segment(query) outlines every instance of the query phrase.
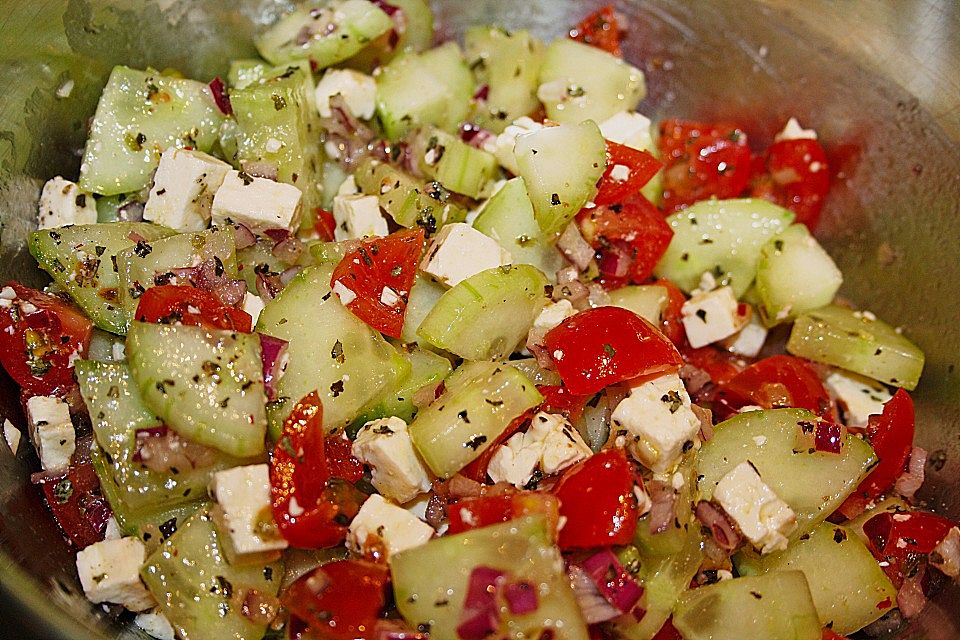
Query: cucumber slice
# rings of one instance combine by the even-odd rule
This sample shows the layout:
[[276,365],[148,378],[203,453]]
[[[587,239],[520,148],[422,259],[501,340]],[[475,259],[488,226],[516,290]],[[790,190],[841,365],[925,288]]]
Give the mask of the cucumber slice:
[[251,457],[263,454],[266,427],[265,398],[259,340],[255,334],[208,330],[197,327],[180,325],[161,325],[133,322],[127,336],[127,352],[130,370],[146,406],[182,436],[238,457]]
[[428,386],[435,386],[448,377],[452,371],[450,361],[444,357],[432,352],[416,348],[408,353],[401,353],[401,357],[409,363],[409,373],[388,389],[381,398],[374,402],[371,407],[364,410],[360,417],[355,420],[353,424],[357,429],[368,421],[393,416],[399,417],[409,423],[417,412],[412,397],[420,390]]
[[170,146],[189,147],[208,153],[217,141],[220,124],[224,119],[205,84],[192,80],[164,76],[154,71],[141,71],[118,65],[113,70],[98,104],[82,160],[78,185],[82,191],[108,195],[138,191],[150,185],[150,175],[158,164],[161,153]]
[[765,325],[771,326],[831,303],[842,283],[842,274],[834,262],[803,224],[794,224],[770,240],[762,247],[757,267],[756,286],[762,304],[758,307]]
[[658,285],[629,285],[610,292],[610,304],[630,310],[647,320],[655,326],[660,326],[661,316],[669,301],[669,293],[665,287]]
[[150,242],[173,235],[173,230],[149,223],[115,222],[40,230],[32,233],[29,238],[29,250],[42,268],[50,274],[55,283],[66,290],[97,326],[107,331],[119,334],[126,332],[127,313],[120,304],[121,288],[118,270],[117,254],[136,245],[130,238],[139,236]]
[[547,301],[544,288],[549,284],[546,278],[537,268],[527,265],[513,265],[485,270],[459,283],[443,295],[420,325],[417,333],[431,344],[469,360],[500,360],[510,355],[529,332],[535,319]]
[[468,29],[465,36],[465,55],[479,85],[486,85],[488,89],[486,100],[478,102],[474,119],[481,127],[500,134],[506,126],[518,118],[533,113],[539,105],[537,94],[538,80],[545,53],[544,43],[525,30],[510,32],[497,27],[479,26]]
[[347,59],[359,52],[373,40],[393,28],[393,23],[389,16],[373,3],[366,0],[345,0],[321,3],[311,2],[286,15],[253,40],[257,48],[265,59],[276,65],[308,59],[322,69]]
[[704,272],[711,272],[721,286],[730,285],[738,299],[746,292],[755,277],[761,249],[768,240],[784,230],[795,219],[792,212],[762,199],[738,199],[701,201],[666,218],[675,233],[671,242],[655,269],[655,276],[669,279],[688,293],[697,287]]
[[799,570],[805,574],[821,624],[844,636],[859,630],[879,618],[896,604],[897,591],[866,546],[846,527],[823,522],[807,536],[795,542],[784,552],[760,557],[750,550],[743,550],[733,558],[739,575],[766,575],[782,571]]
[[236,251],[237,268],[240,277],[244,279],[247,285],[247,290],[256,294],[257,290],[256,282],[258,274],[279,274],[293,265],[286,263],[275,256],[272,251],[275,242],[267,238],[258,238],[255,244]]
[[485,151],[472,147],[451,134],[434,129],[429,129],[422,132],[424,156],[419,159],[422,170],[450,191],[477,199],[485,192],[487,187],[498,175],[499,166],[495,157]]
[[246,594],[254,591],[271,596],[277,596],[283,572],[282,562],[242,565],[228,563],[223,551],[223,544],[218,535],[209,509],[203,509],[179,526],[178,530],[149,556],[140,571],[141,578],[159,603],[159,607],[181,638],[219,638],[239,640],[257,640],[266,633],[267,622],[255,622],[243,614],[241,605]]
[[543,398],[529,379],[513,367],[483,362],[462,365],[447,381],[446,391],[433,403],[420,411],[409,427],[411,437],[423,460],[437,476],[448,479],[486,450],[517,416],[540,403]]
[[599,129],[594,122],[589,121],[576,125],[562,125],[540,129],[518,138],[514,150],[518,166],[518,175],[523,178],[534,209],[536,220],[545,238],[560,231],[596,193],[596,185],[606,168],[606,146]]
[[394,0],[389,5],[399,8],[402,16],[393,15],[395,25],[402,22],[403,28],[398,32],[395,28],[382,35],[344,63],[345,67],[356,69],[371,74],[379,67],[389,62],[402,53],[423,51],[430,48],[434,41],[434,22],[433,13],[428,3],[423,0]]
[[466,210],[450,201],[450,192],[437,182],[432,181],[425,184],[394,166],[371,159],[365,159],[360,163],[354,176],[357,184],[364,194],[378,196],[381,206],[399,225],[409,228],[416,226],[422,227],[431,235],[447,223],[462,222],[466,217]]
[[921,376],[925,359],[923,352],[913,343],[883,321],[875,319],[869,312],[859,312],[836,306],[828,306],[798,317],[792,329],[786,348],[789,353],[815,361],[832,365],[858,373],[883,383],[911,390],[915,388]]
[[252,58],[250,59],[231,60],[227,77],[227,85],[233,89],[242,89],[249,85],[262,80],[266,77],[266,72],[272,65],[261,59]]
[[806,579],[801,571],[785,571],[762,576],[738,578],[691,590],[682,595],[674,611],[673,624],[685,640],[712,640],[742,638],[754,638],[766,640],[820,640],[821,628]]
[[517,369],[526,376],[538,386],[543,385],[562,385],[561,379],[555,370],[545,369],[540,366],[535,357],[517,359],[501,362],[501,364],[511,366]]
[[751,462],[765,482],[796,514],[798,527],[790,537],[793,541],[810,532],[836,509],[875,465],[877,458],[872,448],[862,439],[848,434],[840,455],[795,449],[802,423],[816,422],[817,418],[809,411],[798,409],[777,409],[764,411],[753,411],[737,415],[717,425],[714,438],[702,445],[697,458],[698,486],[702,499],[710,501],[717,483],[736,466],[746,461]]
[[589,119],[599,123],[619,112],[633,111],[646,94],[645,78],[643,72],[613,55],[595,47],[564,38],[558,38],[548,45],[539,76],[538,97],[545,106],[548,118],[557,122],[575,124]]
[[561,254],[549,240],[541,237],[541,230],[536,220],[532,204],[526,190],[525,184],[521,178],[513,178],[504,184],[486,203],[473,224],[474,228],[494,239],[512,256],[514,264],[526,264],[534,266],[546,275],[550,281],[554,279],[556,273],[564,264]]
[[458,640],[457,628],[461,621],[471,573],[476,567],[486,567],[501,571],[511,580],[525,581],[536,586],[538,607],[527,615],[510,614],[506,607],[501,609],[501,630],[504,638],[538,638],[544,628],[554,628],[557,638],[568,640],[586,640],[589,636],[563,569],[563,562],[542,517],[526,517],[514,521],[480,528],[459,534],[435,539],[426,544],[391,556],[390,561],[395,603],[402,616],[414,628],[429,628],[431,640]]
[[422,323],[439,300],[447,290],[444,286],[428,278],[418,274],[411,289],[408,300],[401,337],[402,342],[409,344],[418,344],[422,342],[426,345],[426,340],[422,339],[417,332]]
[[124,342],[124,337],[94,328],[91,333],[90,343],[86,353],[86,359],[101,362],[108,362],[124,361],[125,357],[122,354],[115,351],[123,348]]

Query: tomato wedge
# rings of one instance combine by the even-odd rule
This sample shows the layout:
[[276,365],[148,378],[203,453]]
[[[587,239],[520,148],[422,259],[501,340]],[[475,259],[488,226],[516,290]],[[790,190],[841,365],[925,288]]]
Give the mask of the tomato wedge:
[[563,386],[551,385],[543,385],[536,387],[544,398],[540,407],[540,411],[564,415],[571,423],[579,420],[587,403],[591,400],[592,395],[575,395]]
[[221,304],[211,293],[191,286],[181,285],[163,285],[147,289],[140,297],[135,315],[136,320],[145,322],[167,324],[175,323],[212,329],[218,329],[248,333],[252,332],[252,317],[243,310]]
[[770,146],[757,163],[763,172],[753,177],[750,195],[767,199],[795,212],[796,222],[805,224],[812,232],[818,223],[824,201],[830,186],[829,169],[826,152],[816,139],[796,139],[777,142]]
[[385,237],[366,240],[357,249],[346,254],[334,270],[331,280],[331,286],[348,309],[373,328],[391,337],[400,338],[409,292],[413,285],[417,267],[425,243],[425,231],[421,228],[399,231]]
[[724,385],[736,377],[741,371],[742,365],[738,365],[736,356],[711,345],[698,348],[686,348],[681,350],[684,360],[688,363],[702,370],[708,374],[712,382],[717,385]]
[[454,534],[477,528],[505,522],[528,515],[544,515],[551,531],[555,534],[559,517],[559,503],[557,497],[547,493],[527,491],[522,491],[514,493],[501,495],[466,498],[460,500],[448,507],[448,533]]
[[661,315],[661,331],[672,343],[679,347],[687,344],[684,326],[682,322],[682,308],[687,299],[682,290],[669,279],[659,279],[654,283],[667,289],[668,301],[666,306]]
[[530,409],[514,419],[494,441],[492,445],[486,448],[479,456],[460,471],[460,474],[470,479],[480,483],[485,483],[488,481],[487,474],[487,469],[490,461],[497,449],[498,445],[502,444],[523,427],[528,422],[529,422],[535,413],[535,409]]
[[683,363],[680,353],[653,325],[630,311],[619,307],[607,306],[583,311],[567,319],[546,334],[544,345],[554,362],[566,388],[572,393],[578,395],[594,394],[609,385],[643,376],[676,371]]
[[790,407],[807,409],[821,417],[836,421],[836,416],[832,401],[816,372],[802,359],[786,355],[778,355],[763,359],[751,365],[721,385],[716,397],[722,413],[732,414],[744,406],[755,405],[767,409]]
[[612,5],[607,5],[587,17],[574,28],[569,31],[570,38],[606,51],[618,57],[623,57],[620,46],[621,38],[621,31],[615,11]]
[[314,224],[314,228],[318,235],[320,240],[326,242],[330,242],[335,240],[336,221],[332,212],[321,208],[316,208],[316,218]]
[[[618,203],[639,192],[654,176],[663,166],[661,162],[648,152],[607,140],[606,144],[607,152],[607,167],[598,185],[598,194],[593,198],[594,204],[601,205]],[[620,172],[626,170],[627,174],[625,179],[619,179]]]
[[957,524],[946,518],[931,513],[921,512],[893,513],[883,512],[871,518],[864,523],[863,530],[868,540],[870,550],[879,561],[886,563],[880,566],[898,589],[903,583],[905,577],[909,577],[911,568],[916,568],[920,557],[930,553],[947,535]]

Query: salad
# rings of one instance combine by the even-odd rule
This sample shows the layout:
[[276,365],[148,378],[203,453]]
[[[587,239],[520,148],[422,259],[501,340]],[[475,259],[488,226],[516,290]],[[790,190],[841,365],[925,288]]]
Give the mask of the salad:
[[837,295],[844,277],[813,235],[830,186],[830,161],[816,134],[791,118],[769,146],[756,145],[745,123],[650,120],[636,110],[646,93],[644,72],[621,58],[622,16],[607,6],[549,44],[526,32],[474,26],[461,42],[434,43],[433,18],[424,0],[328,0],[296,7],[255,38],[259,59],[231,61],[228,76],[203,83],[172,71],[115,67],[99,100],[76,183],[57,176],[44,185],[29,250],[52,281],[42,292],[13,281],[0,288],[0,364],[21,388],[24,416],[5,416],[4,436],[14,456],[36,456],[42,469],[31,477],[76,553],[78,579],[91,602],[161,639],[477,640],[824,639],[891,630],[918,614],[937,585],[960,575],[960,527],[912,505],[931,455],[915,445],[912,391],[920,380],[925,356],[902,332]]

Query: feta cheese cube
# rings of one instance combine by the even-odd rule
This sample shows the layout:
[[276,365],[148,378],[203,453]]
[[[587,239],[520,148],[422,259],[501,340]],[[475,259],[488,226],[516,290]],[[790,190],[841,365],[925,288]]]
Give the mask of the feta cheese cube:
[[144,219],[181,232],[201,231],[209,225],[214,196],[227,174],[233,169],[229,164],[200,151],[171,147],[162,152],[143,214]]
[[104,539],[106,540],[121,539],[123,536],[118,523],[115,517],[111,516],[107,521],[104,533]]
[[695,348],[701,347],[731,336],[741,330],[749,322],[747,317],[738,313],[738,303],[731,287],[724,286],[708,292],[699,293],[686,302],[681,309],[683,325],[690,345]]
[[790,117],[783,130],[775,135],[774,140],[778,142],[786,140],[817,139],[817,134],[815,130],[809,129],[803,129],[795,117]]
[[3,425],[4,438],[12,454],[16,456],[18,452],[22,434],[19,429],[12,424],[8,419],[5,419]]
[[519,170],[515,154],[515,148],[517,140],[524,135],[543,129],[544,125],[525,116],[516,120],[505,128],[503,132],[494,139],[492,138],[484,143],[483,149],[495,156],[499,163],[513,174],[518,174]]
[[158,611],[151,611],[138,614],[134,620],[134,624],[139,628],[152,637],[158,640],[175,640],[175,632],[170,622],[163,614]]
[[352,446],[352,454],[372,468],[372,484],[382,494],[400,503],[404,503],[429,490],[431,485],[430,475],[415,450],[405,421],[395,416],[368,422],[359,430]]
[[527,485],[534,475],[543,453],[543,444],[521,432],[514,434],[495,450],[488,463],[487,473],[494,483],[505,482],[521,488]]
[[279,536],[271,508],[269,469],[267,464],[234,467],[215,473],[211,485],[211,492],[217,503],[214,513],[215,520],[223,535],[230,540],[229,548],[238,557],[246,556],[259,558],[264,554],[280,551],[288,547],[287,541]]
[[384,553],[388,556],[425,544],[433,537],[434,529],[408,511],[388,501],[378,494],[373,494],[365,502],[349,526],[346,541],[347,548],[361,556],[376,556]]
[[335,234],[335,240],[360,239],[370,236],[385,236],[389,234],[387,222],[380,210],[379,200],[376,196],[358,195],[338,195],[333,198],[333,215],[336,223]]
[[854,373],[835,369],[824,381],[828,391],[842,410],[845,421],[848,426],[862,427],[867,425],[869,416],[881,414],[883,410],[883,406],[892,396],[888,389],[872,380]]
[[251,316],[253,326],[256,326],[260,314],[265,307],[265,305],[261,297],[248,291],[244,294],[243,306],[243,310]]
[[236,223],[243,224],[256,234],[271,229],[282,229],[293,231],[299,225],[302,193],[295,186],[234,171],[228,171],[214,197],[211,212],[213,223],[220,226]]
[[689,396],[678,374],[668,374],[634,386],[627,397],[620,402],[612,414],[613,429],[618,440],[623,437],[623,443],[634,458],[642,464],[657,473],[666,472],[676,464],[685,450],[694,445],[701,423],[692,410]]
[[75,450],[75,431],[70,416],[68,405],[59,398],[48,396],[33,396],[27,402],[27,415],[30,435],[41,461],[42,467],[47,471],[53,472],[62,471],[69,467],[71,458]]
[[718,483],[713,495],[714,499],[735,523],[743,535],[763,554],[786,549],[788,542],[787,536],[797,527],[795,513],[769,486],[764,483],[753,465],[748,461],[740,464],[724,476]]
[[38,229],[56,228],[71,225],[92,224],[97,222],[97,212],[95,200],[91,194],[82,192],[76,184],[64,179],[60,176],[56,176],[45,183],[41,193],[38,210]]
[[88,599],[95,603],[110,603],[122,605],[129,610],[137,612],[152,608],[157,604],[140,579],[139,571],[145,560],[146,551],[142,542],[133,536],[119,539],[105,540],[86,547],[77,553],[76,564],[81,584]]
[[488,473],[494,482],[507,482],[521,488],[528,485],[538,465],[545,475],[552,475],[561,471],[592,455],[592,451],[583,440],[579,433],[564,417],[539,411],[532,419],[530,426],[526,432],[516,433],[495,451],[488,465]]
[[420,266],[421,270],[443,284],[451,287],[482,271],[510,264],[512,259],[509,253],[501,248],[496,241],[465,223],[452,223],[444,226],[433,240]]
[[330,99],[337,95],[341,95],[346,105],[354,116],[367,121],[374,115],[377,89],[376,82],[373,77],[350,69],[329,69],[324,74],[315,89],[316,102],[320,117],[328,118],[332,116],[330,104]]
[[602,134],[605,139],[639,150],[650,150],[654,148],[651,132],[651,121],[640,113],[632,112],[620,112],[602,122],[599,126]]
[[757,357],[765,343],[768,331],[759,318],[759,314],[751,311],[749,323],[738,332],[720,341],[720,344],[732,353],[742,356],[752,358]]
[[546,305],[536,318],[527,338],[526,344],[528,348],[541,344],[546,334],[566,319],[576,314],[576,311],[569,300],[565,299],[560,300]]
[[351,174],[338,186],[337,195],[342,196],[348,196],[361,194],[361,191],[355,180],[355,176]]

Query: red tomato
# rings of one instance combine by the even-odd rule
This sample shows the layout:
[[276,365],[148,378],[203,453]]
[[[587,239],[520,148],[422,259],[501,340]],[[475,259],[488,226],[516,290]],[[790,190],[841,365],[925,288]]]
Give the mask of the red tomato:
[[360,638],[373,638],[374,628],[386,604],[390,570],[384,565],[361,560],[342,560],[323,565],[297,580],[281,598],[282,605],[307,626],[319,638],[326,640],[352,640]]
[[559,517],[559,503],[555,496],[543,492],[522,491],[515,493],[462,499],[448,506],[449,533],[454,534],[507,521],[529,515],[544,515],[551,531],[555,534]]
[[385,237],[365,240],[359,248],[346,254],[334,270],[331,280],[332,288],[338,283],[355,294],[354,298],[345,304],[355,315],[372,327],[391,337],[400,338],[408,296],[413,283],[425,239],[425,231],[421,228],[400,231]]
[[887,563],[883,570],[898,589],[902,585],[905,577],[909,577],[911,568],[916,568],[918,560],[933,550],[957,524],[946,518],[934,514],[921,512],[895,513],[885,512],[872,517],[864,523],[863,530],[868,539],[870,549],[878,561]]
[[668,279],[658,279],[655,284],[665,287],[668,293],[668,300],[667,305],[661,315],[661,332],[678,347],[683,346],[686,342],[685,330],[682,321],[682,308],[687,299],[682,290]]
[[613,5],[608,5],[598,10],[586,18],[568,33],[570,38],[606,51],[618,57],[623,57],[620,47],[621,31]]
[[565,519],[565,525],[560,529],[558,544],[562,550],[613,545],[630,544],[635,531],[638,517],[638,509],[634,492],[634,469],[621,450],[608,448],[590,457],[567,470],[553,490],[560,502],[559,515]]
[[535,413],[535,409],[530,409],[513,420],[507,427],[494,441],[492,445],[488,447],[475,459],[460,471],[460,474],[476,482],[487,483],[487,470],[489,462],[500,444],[504,442],[515,433],[520,430],[523,425],[529,421]]
[[650,323],[628,310],[619,307],[607,306],[583,311],[567,319],[546,334],[544,344],[555,364],[562,380],[571,393],[579,395],[593,394],[612,384],[642,376],[675,371],[682,365],[682,359],[674,346]]
[[716,397],[719,406],[730,415],[745,405],[755,405],[767,409],[790,407],[807,409],[821,417],[832,420],[836,419],[832,402],[818,375],[804,360],[789,355],[777,355],[760,360],[745,369],[721,386]]
[[86,356],[93,325],[82,313],[59,298],[10,281],[4,288],[11,287],[17,297],[0,307],[0,362],[9,375],[29,395],[64,395],[75,386],[72,363],[75,358]]
[[672,619],[668,619],[654,637],[653,640],[682,640],[682,637],[672,624]]
[[[598,185],[598,194],[592,199],[596,205],[603,205],[619,203],[633,195],[637,194],[662,167],[662,163],[647,151],[638,150],[631,147],[607,140],[606,144],[607,152],[607,167]],[[628,177],[621,181],[613,177],[614,168],[619,165],[625,167],[629,173]]]
[[823,628],[821,640],[847,640],[845,636],[840,635],[828,628]]
[[682,350],[683,357],[686,362],[706,372],[714,384],[722,385],[727,383],[741,372],[742,365],[737,364],[737,356],[710,345],[698,348],[687,348]]
[[745,132],[734,125],[727,123],[714,124],[671,119],[661,122],[658,144],[665,166],[663,178],[663,206],[668,213],[681,209],[695,202],[713,197],[722,199],[739,196],[750,184],[751,168],[751,157]]
[[884,406],[882,414],[870,416],[866,430],[867,436],[877,455],[879,463],[837,510],[848,519],[855,517],[864,511],[868,504],[890,489],[906,468],[912,448],[915,426],[914,408],[912,399],[906,391],[900,388]]
[[563,415],[570,421],[575,423],[582,415],[585,405],[593,397],[589,395],[575,395],[563,386],[549,385],[543,385],[536,387],[544,398],[538,410]]
[[316,208],[316,217],[314,227],[320,239],[325,242],[330,242],[335,240],[335,236],[336,222],[332,212],[326,210],[321,208]]
[[336,436],[331,436],[325,439],[324,447],[327,466],[331,477],[343,479],[352,484],[360,480],[363,475],[363,463],[351,454],[352,442],[344,437]]
[[805,224],[812,232],[818,222],[825,197],[829,190],[830,179],[826,153],[817,140],[811,139],[777,141],[768,148],[758,163],[764,173],[754,176],[751,195],[768,199],[796,213],[796,222]]
[[145,322],[167,324],[175,323],[212,329],[218,329],[248,333],[252,332],[252,317],[243,310],[221,304],[211,293],[191,286],[179,285],[163,285],[147,289],[140,297],[135,315],[136,320]]

